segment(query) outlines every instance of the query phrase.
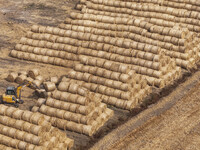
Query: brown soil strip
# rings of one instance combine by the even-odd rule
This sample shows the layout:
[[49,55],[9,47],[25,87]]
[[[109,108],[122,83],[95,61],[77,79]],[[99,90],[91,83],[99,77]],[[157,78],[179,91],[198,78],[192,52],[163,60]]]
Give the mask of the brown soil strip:
[[155,118],[163,113],[169,109],[178,101],[188,94],[189,94],[198,86],[199,86],[200,75],[200,71],[197,71],[190,79],[185,82],[181,84],[170,94],[166,97],[162,98],[158,103],[145,110],[131,119],[126,123],[117,128],[107,135],[93,146],[91,149],[97,150],[103,150],[111,148],[115,144],[123,142],[124,139],[130,135],[133,131],[138,129],[140,127],[146,123],[152,121],[154,117]]

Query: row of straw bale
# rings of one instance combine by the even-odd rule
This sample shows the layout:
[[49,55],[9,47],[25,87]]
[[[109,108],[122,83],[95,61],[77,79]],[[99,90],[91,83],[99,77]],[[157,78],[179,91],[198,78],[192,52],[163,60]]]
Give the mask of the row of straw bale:
[[45,120],[43,115],[39,113],[36,113],[28,111],[21,110],[16,108],[10,107],[4,105],[0,105],[1,110],[0,113],[0,144],[7,146],[12,148],[25,150],[26,149],[43,150],[51,148],[60,149],[64,149],[68,148],[70,149],[73,145],[73,140],[70,139],[66,137],[65,133],[62,132],[52,127],[50,123]]
[[51,96],[46,99],[41,99],[43,98],[38,99],[37,106],[33,107],[31,111],[38,111],[46,116],[47,120],[51,122],[53,126],[55,126],[61,129],[68,130],[72,131],[91,136],[101,127],[102,127],[109,118],[113,116],[113,111],[107,108],[107,106],[103,103],[101,103],[101,99],[97,97],[86,89],[79,85],[75,83],[71,82],[60,82],[56,90],[52,92]]
[[[21,71],[17,73],[18,72],[13,72],[9,73],[6,79],[7,81],[11,82],[15,82],[21,85],[22,84],[28,84],[28,82],[32,82],[31,83],[29,86],[32,88],[39,88],[42,83],[44,80],[43,76],[41,76],[39,70],[37,69],[30,69],[32,70],[25,71]],[[38,87],[35,87],[36,86]]]
[[[167,55],[173,58],[176,58],[176,64],[180,66],[188,69],[196,67],[195,66],[196,62],[200,61],[199,60],[199,52],[197,48],[196,47],[198,46],[198,42],[194,42],[196,41],[194,40],[199,41],[199,40],[196,36],[193,41],[187,42],[189,38],[191,40],[187,33],[184,37],[186,37],[179,40],[182,41],[180,40],[184,41],[182,42],[183,46],[179,45],[182,43],[178,42],[178,46],[170,43],[165,43],[167,42],[162,40],[173,41],[178,41],[178,40],[174,40],[174,37],[166,36],[168,38],[160,39],[158,37],[160,36],[158,33],[157,38],[157,39],[149,40],[149,38],[146,39],[146,33],[144,38],[144,35],[133,34],[127,34],[129,35],[128,39],[129,38],[135,41],[140,42],[147,43],[160,46]],[[95,34],[101,33],[99,32],[95,32]],[[175,31],[175,29],[174,28],[174,33]],[[180,31],[178,30],[176,30],[176,31]],[[110,31],[106,32],[109,33],[109,32]],[[143,32],[139,33],[141,34]],[[169,39],[170,37],[171,39],[171,40]],[[100,16],[99,14],[98,16]],[[112,18],[111,16],[110,18]],[[65,27],[64,25],[63,27]],[[142,38],[142,42],[141,40]],[[160,40],[162,41],[159,41]]]
[[[70,71],[67,76],[67,78],[63,80],[65,82],[59,84],[66,84],[66,83],[74,80],[78,82],[79,81],[81,85],[93,92],[96,93],[110,97],[110,101],[114,102],[106,102],[115,106],[116,106],[117,101],[121,101],[121,103],[126,103],[127,102],[133,104],[126,107],[125,105],[118,106],[119,108],[128,109],[133,109],[133,107],[136,107],[137,103],[135,99],[135,98],[140,100],[151,92],[150,88],[148,86],[146,81],[144,80],[140,80],[141,76],[136,74],[134,71],[129,69],[129,67],[122,64],[115,63],[110,61],[106,61],[102,59],[88,59],[87,57],[83,56],[80,64],[75,65],[74,70]],[[136,98],[137,93],[141,94]],[[113,101],[112,98],[116,99]],[[105,102],[104,100],[103,98],[103,102]],[[90,61],[93,60],[95,61]]]

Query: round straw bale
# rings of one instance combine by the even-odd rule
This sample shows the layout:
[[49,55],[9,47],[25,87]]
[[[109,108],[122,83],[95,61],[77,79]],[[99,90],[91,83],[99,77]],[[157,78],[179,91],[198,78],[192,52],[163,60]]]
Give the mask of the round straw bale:
[[62,102],[62,106],[61,104],[60,108],[65,110],[69,110],[71,105],[69,104],[71,103]]
[[83,125],[83,134],[87,135],[92,136],[92,135],[94,131],[95,130],[93,130],[91,125]]
[[69,86],[68,91],[71,93],[76,94],[79,87],[79,86],[80,85],[76,84],[71,83]]
[[58,142],[58,138],[54,137],[51,137],[49,141],[54,145],[56,145],[59,141]]
[[13,49],[10,53],[11,56],[16,58],[17,56],[18,51],[14,50]]
[[48,107],[46,105],[42,105],[39,110],[41,113],[46,114]]
[[79,86],[78,90],[77,91],[78,94],[82,96],[86,96],[89,92],[88,90],[84,88]]
[[50,122],[45,119],[41,125],[47,133],[48,131],[49,133],[49,131],[51,128],[52,127]]
[[86,106],[80,106],[76,109],[79,109],[77,111],[82,114],[85,115],[89,114],[90,110],[91,111],[90,107]]
[[43,137],[39,137],[37,136],[33,135],[32,134],[31,139],[32,144],[37,145],[41,145],[42,139],[41,138]]
[[63,92],[57,91],[59,90],[54,90],[52,93],[52,97],[56,99],[60,99],[61,95]]
[[10,140],[11,142],[12,138],[2,135],[1,136],[1,143],[7,146],[11,145],[10,144]]
[[30,122],[34,124],[39,125],[44,121],[44,117],[39,113],[35,113],[31,116],[30,121]]
[[29,122],[31,117],[33,114],[33,112],[28,111],[24,111],[23,115],[22,116],[22,120]]
[[16,120],[15,127],[17,129],[22,130],[23,129],[23,125],[25,122],[21,120]]
[[17,109],[18,110],[14,111],[13,115],[11,116],[16,119],[20,119],[21,121],[22,117],[22,116],[24,112],[23,110]]
[[29,144],[26,146],[26,150],[34,150],[36,146],[37,145]]
[[[36,89],[37,87],[41,87],[39,86],[43,83],[42,82],[41,80],[35,80],[31,83],[34,84],[30,86],[31,88]],[[35,86],[36,86],[36,87],[35,88]]]
[[24,141],[30,143],[32,143],[32,139],[33,135],[32,137],[33,134],[30,134],[25,132],[24,137]]
[[61,95],[61,100],[68,102],[76,103],[77,99],[79,96],[80,95],[68,93],[67,92],[63,92]]
[[[53,147],[54,147],[53,143],[52,143],[49,141],[45,141],[43,144],[43,146],[47,148],[48,149],[52,148]],[[43,147],[38,148],[37,149],[35,148],[34,150],[41,150],[42,149],[43,150]]]
[[52,98],[47,98],[46,103],[47,106],[49,106],[53,107],[54,105],[55,100]]
[[1,134],[8,136],[9,136],[8,133],[8,132],[10,128],[6,126],[2,126],[1,131],[0,130]]
[[71,85],[67,82],[60,82],[59,86],[58,87],[59,90],[62,91],[68,91],[69,85]]
[[18,148],[24,150],[25,150],[27,145],[29,144],[23,141],[20,141],[18,144]]
[[30,78],[32,77],[28,77],[23,81],[26,82],[33,82],[34,79]]
[[30,132],[35,135],[39,136],[43,134],[44,132],[42,131],[44,131],[42,127],[40,126],[32,125],[30,129]]
[[3,125],[8,125],[9,119],[9,117],[5,116],[0,116],[0,123],[5,124]]
[[69,120],[71,119],[72,113],[68,111],[66,111],[63,117],[64,119]]
[[57,109],[56,108],[48,107],[47,112],[48,117],[49,116],[53,116],[52,117],[56,115],[57,114],[55,114]]
[[43,82],[44,79],[43,76],[39,75],[37,76],[36,76],[35,80],[39,80]]
[[23,131],[30,132],[30,130],[33,124],[32,124],[28,122],[24,122],[23,127]]
[[18,76],[18,74],[14,72],[12,72],[7,76],[6,80],[10,82],[14,82],[15,80]]
[[[67,149],[68,145],[65,143],[59,143],[58,145],[57,143],[57,148],[60,149]],[[66,138],[66,140],[67,140],[67,139]]]
[[46,97],[48,97],[46,98],[51,97],[52,93],[53,92],[46,92]]
[[54,107],[58,109],[60,109],[63,102],[61,101],[56,100],[54,103]]
[[5,105],[4,105],[1,104],[0,107],[0,115],[5,115],[7,107],[8,109],[9,107]]
[[56,122],[58,118],[54,117],[51,117],[50,121],[48,122],[50,122],[52,126],[57,126],[57,123]]
[[[5,148],[5,150],[13,150],[13,146],[14,147],[18,148],[18,145],[20,141],[16,139],[12,139],[10,142],[9,146],[11,146],[9,148]],[[11,149],[11,147],[12,147],[12,148]]]
[[8,122],[8,126],[13,127],[15,127],[16,120],[15,119],[11,119],[11,117]]
[[18,72],[19,77],[21,74],[22,76],[22,74],[27,76],[27,72],[25,71],[22,71]]
[[57,84],[58,84],[59,80],[58,77],[54,76],[56,77],[52,77],[50,78],[50,82]]
[[13,114],[16,109],[17,108],[10,107],[9,106],[6,110],[5,114],[10,117],[12,117]]
[[32,69],[28,71],[28,76],[34,79],[36,79],[36,78],[39,74],[39,70],[37,69]]
[[126,74],[121,74],[119,78],[120,80],[121,81],[127,83],[129,80],[130,82],[130,76]]
[[66,123],[66,130],[75,131],[75,129],[76,123],[70,121]]
[[79,105],[75,104],[70,104],[69,110],[72,112],[76,112],[77,108],[78,110]]
[[114,115],[114,111],[110,109],[107,108],[105,111],[106,114],[110,117],[112,117]]
[[51,117],[46,115],[44,115],[44,118],[46,121],[50,121]]
[[39,32],[39,30],[40,26],[36,25],[33,25],[31,28],[32,33],[33,32],[37,32],[35,33]]
[[74,144],[74,140],[67,138],[65,141],[65,142],[68,146],[69,149],[71,149],[71,148]]
[[76,127],[76,132],[81,133],[83,133],[83,125],[82,124],[78,124],[74,127]]
[[39,107],[46,102],[46,99],[42,98],[39,98],[36,105]]
[[28,53],[23,53],[23,57],[22,58],[26,60],[30,60],[29,59],[30,54]]
[[20,84],[24,84],[23,83],[27,77],[28,76],[26,76],[22,74],[23,75],[18,76],[16,79],[16,83]]
[[50,64],[54,64],[55,57],[48,57],[48,63]]
[[77,103],[83,105],[88,105],[89,103],[89,99],[85,97],[79,96],[78,96],[76,100]]
[[40,149],[44,150],[48,150],[49,148],[45,146],[37,146],[33,149],[36,150],[42,150]]
[[9,128],[8,132],[8,136],[14,138],[15,138],[15,134],[17,131],[17,129],[13,128]]
[[44,82],[43,84],[45,89],[47,92],[51,92],[55,90],[56,88],[56,87],[55,83],[51,82]]
[[63,60],[59,58],[55,58],[54,60],[54,64],[60,66],[62,61]]
[[26,132],[18,130],[17,131],[16,133],[15,136],[16,134],[15,138],[20,140],[23,141],[24,139],[25,134]]

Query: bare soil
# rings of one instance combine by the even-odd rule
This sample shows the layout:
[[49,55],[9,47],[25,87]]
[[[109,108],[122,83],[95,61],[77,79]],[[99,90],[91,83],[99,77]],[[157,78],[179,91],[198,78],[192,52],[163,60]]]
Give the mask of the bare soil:
[[[199,115],[200,117],[200,71],[195,73],[192,77],[189,77],[187,81],[181,84],[176,88],[167,96],[160,99],[157,103],[152,105],[147,109],[136,116],[132,118],[126,123],[115,130],[106,137],[100,142],[93,146],[93,149],[116,149],[123,150],[121,149],[134,150],[153,150],[151,149],[160,150],[198,150],[200,146],[199,142],[200,140],[200,134],[199,130],[200,120]],[[111,137],[115,137],[108,142],[104,142]]]
[[[40,74],[46,78],[46,79],[51,76],[57,76],[59,77],[66,74],[69,70],[67,68],[38,63],[25,61],[16,59],[8,56],[10,52],[19,41],[21,37],[25,35],[28,30],[29,32],[31,25],[36,24],[54,26],[64,22],[65,18],[68,17],[70,11],[75,11],[74,8],[77,2],[78,1],[60,0],[55,1],[49,0],[41,0],[37,1],[33,0],[1,0],[0,5],[0,55],[0,94],[4,93],[7,86],[17,86],[17,84],[5,81],[5,79],[10,72],[16,72],[24,70],[26,71],[32,68],[37,68],[40,70]],[[34,90],[29,89],[28,87],[23,90],[22,96],[25,102],[24,104],[19,106],[22,109],[30,109],[36,102],[37,98],[34,94]]]
[[[110,148],[111,144],[113,147],[110,149],[139,149],[151,147],[152,149],[159,145],[163,147],[166,140],[169,143],[176,140],[181,139],[180,137],[185,134],[183,131],[188,131],[188,137],[184,140],[194,137],[193,141],[197,140],[194,135],[196,135],[197,126],[199,122],[198,116],[198,100],[194,99],[199,97],[199,86],[196,91],[189,92],[188,98],[180,100],[180,104],[175,106],[179,108],[173,110],[168,107],[166,107],[171,113],[160,115],[163,116],[156,119],[151,119],[147,120],[143,119],[147,123],[138,129],[140,125],[139,123],[136,130],[134,126],[130,125],[130,134],[120,129],[132,119],[138,119],[138,115],[145,113],[145,109],[147,110],[154,109],[156,103],[160,103],[162,97],[167,96],[167,101],[171,102],[168,96],[170,93],[184,85],[180,83],[186,80],[190,81],[191,73],[184,72],[185,76],[181,80],[174,83],[170,86],[163,89],[154,89],[154,93],[146,98],[143,106],[135,109],[131,112],[122,110],[109,106],[110,108],[114,110],[115,114],[93,137],[91,137],[68,131],[66,131],[68,137],[75,139],[75,145],[73,149],[87,149],[91,148],[98,149],[105,149]],[[14,48],[15,44],[19,42],[20,38],[25,35],[32,25],[36,24],[54,26],[64,22],[65,18],[69,16],[69,12],[77,10],[73,9],[78,2],[78,0],[38,0],[40,1],[32,0],[1,0],[0,3],[0,77],[0,94],[4,93],[7,86],[11,86],[12,85],[17,86],[17,84],[8,82],[5,79],[8,73],[15,71],[16,72],[33,68],[37,68],[40,70],[40,74],[47,79],[51,76],[61,76],[67,74],[69,69],[62,67],[54,66],[46,64],[32,62],[15,59],[9,56],[10,51]],[[23,100],[26,102],[22,105],[20,105],[20,109],[30,110],[31,107],[35,105],[38,97],[34,94],[34,90],[28,88],[24,88],[22,94]],[[184,123],[180,130],[182,132],[178,135],[178,126],[180,123]],[[112,131],[114,132],[118,129],[118,134],[120,138],[116,138],[116,135],[113,136]],[[184,118],[184,115],[191,115],[187,118],[193,118],[188,121]],[[191,111],[180,111],[189,108],[191,109]],[[193,124],[190,129],[189,121]],[[174,134],[169,133],[166,131],[174,132]],[[192,90],[195,85],[191,85]],[[170,106],[175,105],[172,102]],[[197,110],[197,112],[193,112],[192,110]],[[125,134],[121,136],[120,132]],[[179,95],[182,91],[178,91]],[[185,129],[183,125],[187,125]],[[168,134],[171,136],[163,136]],[[173,148],[178,149],[178,146]],[[177,115],[172,114],[176,112]],[[174,128],[170,129],[172,125]],[[176,121],[170,121],[174,119]],[[177,138],[173,135],[177,135]]]
[[[11,0],[7,1],[5,0],[1,0],[0,3],[0,60],[0,95],[3,94],[8,86],[16,86],[19,84],[7,82],[5,79],[10,72],[27,71],[32,68],[38,68],[42,76],[47,79],[52,76],[56,76],[60,77],[67,74],[69,70],[68,68],[33,62],[16,59],[9,56],[10,52],[19,41],[21,37],[25,35],[27,31],[29,31],[31,26],[34,24],[46,25],[51,26],[56,26],[61,23],[69,16],[69,12],[76,11],[74,8],[79,0],[58,0],[54,1],[50,0],[41,0],[37,1],[33,0]],[[101,138],[111,130],[111,129],[116,127],[125,120],[127,119],[126,114],[129,114],[129,111],[117,110],[115,115],[94,137],[90,137],[76,133],[68,131],[66,131],[68,137],[75,140],[75,145],[73,149],[85,149],[89,147],[95,143],[99,138]],[[22,97],[25,102],[18,107],[21,109],[30,110],[36,103],[38,98],[35,94],[33,89],[28,88],[24,88],[22,91]]]

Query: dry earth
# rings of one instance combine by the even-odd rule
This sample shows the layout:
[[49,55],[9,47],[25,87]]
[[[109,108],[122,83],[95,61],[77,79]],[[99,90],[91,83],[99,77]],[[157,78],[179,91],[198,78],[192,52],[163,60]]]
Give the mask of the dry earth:
[[[11,0],[1,0],[0,3],[0,77],[0,94],[4,93],[7,86],[12,85],[17,86],[17,84],[6,82],[5,78],[9,72],[14,71],[27,70],[31,68],[39,68],[41,74],[46,78],[57,75],[57,76],[61,76],[67,73],[69,69],[62,67],[36,63],[16,59],[9,57],[9,53],[20,39],[29,30],[31,25],[36,24],[55,26],[63,22],[66,17],[68,16],[70,11],[75,11],[74,8],[78,0]],[[191,146],[198,146],[199,140],[199,126],[200,120],[198,116],[200,113],[198,108],[200,104],[199,97],[200,86],[198,85],[195,89],[191,87],[192,90],[189,92],[187,96],[180,100],[169,110],[163,114],[154,118],[150,118],[148,122],[138,129],[132,131],[124,138],[120,138],[118,144],[114,145],[112,149],[187,149],[194,149],[196,148]],[[109,136],[109,133],[116,128],[120,129],[121,124],[124,124],[127,120],[131,120],[133,116],[145,108],[144,108],[130,112],[120,110],[113,108],[111,109],[115,110],[115,115],[95,136],[90,138],[86,136],[67,131],[68,137],[75,139],[75,145],[74,149],[87,149],[96,143],[101,141],[105,135]],[[19,105],[21,109],[29,109],[34,105],[37,100],[33,90],[27,88],[23,90],[22,96],[25,102],[23,105]],[[158,101],[162,97],[169,94],[175,88],[172,86],[159,93],[160,91],[154,89],[156,94],[151,95],[147,100],[152,99],[151,103]],[[114,138],[111,133],[110,138]],[[171,99],[167,99],[168,102]]]
[[[60,67],[38,63],[30,62],[16,59],[9,57],[9,53],[14,47],[17,42],[19,42],[20,38],[25,35],[27,31],[29,31],[31,26],[34,24],[47,25],[52,26],[56,26],[61,23],[63,23],[65,19],[68,15],[70,11],[73,11],[77,1],[61,0],[51,1],[53,0],[37,0],[39,1],[31,0],[1,0],[0,3],[0,52],[0,94],[4,93],[7,86],[11,86],[12,85],[17,86],[17,84],[7,82],[4,80],[9,72],[16,71],[27,70],[31,68],[39,68],[40,74],[46,78],[53,76],[61,76],[65,74],[69,69],[63,68],[65,67]],[[34,95],[33,90],[26,88],[22,94],[24,101],[25,99],[25,104],[19,107],[23,109],[28,109],[33,106],[37,98]]]
[[[31,25],[36,24],[54,26],[64,22],[65,18],[69,17],[69,12],[76,11],[74,8],[78,0],[36,0],[1,0],[0,3],[0,59],[0,95],[4,93],[7,87],[12,85],[17,87],[17,84],[8,82],[5,79],[9,73],[14,71],[16,72],[24,70],[26,71],[32,68],[37,68],[40,70],[40,74],[47,79],[51,76],[56,76],[60,77],[66,74],[70,70],[66,68],[50,65],[45,64],[26,61],[16,59],[9,56],[10,51],[14,48],[15,44],[19,42],[20,38],[25,35],[28,30],[29,32]],[[116,110],[115,116],[93,137],[90,137],[73,132],[67,131],[67,136],[75,140],[75,145],[73,149],[86,149],[92,145],[100,138],[101,138],[111,130],[128,118],[127,115],[130,114],[126,111]],[[36,104],[38,97],[34,94],[34,90],[28,88],[24,88],[22,92],[22,97],[24,101],[24,104],[20,105],[19,109],[24,109],[29,110]]]
[[[200,72],[197,72],[194,76],[182,84],[170,94],[166,97],[161,100],[157,105],[152,107],[148,113],[151,113],[151,109],[154,110],[158,107],[157,111],[152,111],[156,114],[163,110],[170,102],[176,101],[172,107],[166,111],[158,115],[154,115],[150,118],[141,126],[137,129],[133,130],[113,145],[110,149],[129,150],[199,150],[200,146]],[[138,120],[144,118],[143,111],[138,118]],[[185,95],[182,98],[181,95]]]

